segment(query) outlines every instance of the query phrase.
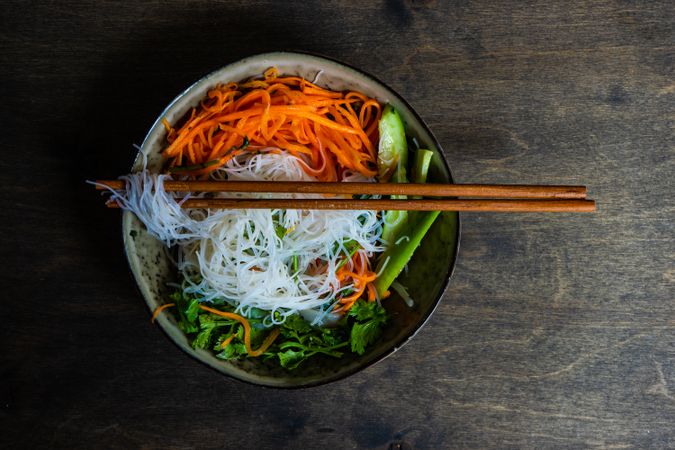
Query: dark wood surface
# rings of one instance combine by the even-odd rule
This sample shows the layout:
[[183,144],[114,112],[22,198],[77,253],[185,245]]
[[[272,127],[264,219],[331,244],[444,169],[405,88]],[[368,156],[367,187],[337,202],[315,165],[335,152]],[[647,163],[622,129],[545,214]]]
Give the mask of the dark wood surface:
[[[4,2],[0,15],[0,175],[2,207],[2,314],[0,365],[0,448],[363,448],[367,449],[512,448],[675,448],[675,252],[673,226],[675,13],[672,1],[524,2],[460,1],[312,2],[209,1],[79,2],[70,1]],[[348,379],[323,387],[293,391],[261,389],[226,379],[186,357],[148,319],[148,312],[135,287],[122,254],[119,217],[105,208],[84,179],[113,177],[129,169],[134,148],[166,103],[203,74],[247,55],[278,49],[297,49],[330,55],[377,75],[405,96],[430,125],[443,145],[458,182],[587,184],[600,209],[596,215],[464,214],[459,264],[441,306],[419,336],[389,359]]]

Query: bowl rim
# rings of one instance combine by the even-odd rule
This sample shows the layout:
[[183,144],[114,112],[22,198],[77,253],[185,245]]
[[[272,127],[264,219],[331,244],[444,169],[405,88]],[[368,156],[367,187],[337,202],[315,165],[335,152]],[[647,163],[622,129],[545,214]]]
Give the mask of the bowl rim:
[[[433,301],[431,306],[415,325],[410,332],[401,337],[382,353],[373,359],[344,372],[301,383],[288,385],[273,385],[261,383],[241,378],[221,371],[204,360],[200,359],[196,354],[180,346],[170,335],[168,331],[159,323],[158,327],[169,341],[192,359],[229,379],[245,384],[268,389],[291,390],[315,387],[338,381],[343,380],[384,360],[400,349],[416,336],[427,323],[438,307],[444,295],[448,288],[456,267],[459,254],[461,233],[462,229],[460,213],[456,212],[456,223],[455,242],[452,260],[445,275],[443,284],[437,296]],[[322,60],[343,66],[388,89],[412,114],[430,136],[432,143],[439,152],[443,166],[447,171],[450,183],[455,181],[443,149],[438,140],[427,124],[407,100],[389,85],[370,73],[338,59],[314,52],[294,50],[281,50],[248,55],[223,65],[202,76],[172,99],[160,113],[150,127],[138,149],[134,164],[141,154],[151,136],[153,130],[171,108],[198,84],[221,70],[251,58],[262,58],[280,55],[291,56],[297,55]],[[125,244],[124,252],[129,270],[134,280],[134,285],[144,302],[146,307],[152,313],[151,307],[142,292],[136,279]],[[124,242],[124,225],[121,219],[122,238]]]

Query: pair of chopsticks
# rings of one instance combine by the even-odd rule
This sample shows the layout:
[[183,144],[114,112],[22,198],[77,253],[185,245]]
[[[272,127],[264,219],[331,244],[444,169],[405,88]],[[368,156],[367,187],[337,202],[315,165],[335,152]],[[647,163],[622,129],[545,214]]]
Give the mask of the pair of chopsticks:
[[[587,190],[585,186],[510,185],[382,183],[313,182],[202,181],[164,181],[165,191],[190,192],[287,193],[349,195],[404,195],[410,197],[437,197],[420,199],[415,198],[401,199],[355,199],[347,198],[295,199],[291,198],[261,199],[189,198],[182,202],[183,208],[218,209],[292,209],[315,210],[405,210],[428,211],[482,211],[507,212],[595,212],[595,201],[586,199]],[[97,189],[106,187],[120,191],[126,187],[122,180],[98,180]],[[119,206],[111,201],[108,206],[114,208]]]

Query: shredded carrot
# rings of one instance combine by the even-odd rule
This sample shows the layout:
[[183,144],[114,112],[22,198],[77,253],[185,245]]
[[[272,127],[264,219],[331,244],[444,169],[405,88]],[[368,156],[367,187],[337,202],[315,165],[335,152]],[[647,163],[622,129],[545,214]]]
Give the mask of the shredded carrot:
[[364,252],[357,251],[348,262],[341,267],[336,273],[337,278],[342,286],[347,285],[351,283],[353,292],[349,295],[340,298],[333,311],[337,313],[343,313],[348,311],[359,298],[366,294],[369,301],[375,301],[376,297],[376,290],[372,284],[376,278],[376,273],[370,270],[370,263],[369,259]]
[[322,181],[337,181],[338,174],[345,168],[372,178],[377,172],[376,151],[379,138],[377,127],[381,113],[381,106],[377,101],[360,93],[333,91],[319,86],[299,77],[288,76],[280,77],[277,69],[272,67],[263,72],[263,78],[217,86],[209,91],[198,107],[193,108],[187,120],[179,127],[173,126],[164,118],[162,122],[167,131],[168,146],[163,151],[173,169],[183,166],[204,166],[185,172],[194,176],[203,176],[223,165],[231,158],[248,151],[257,151],[271,147],[277,147],[301,159],[306,172]]
[[251,348],[251,329],[249,321],[243,316],[233,313],[222,311],[199,304],[199,308],[210,313],[238,321],[244,328],[244,342],[248,355],[249,356],[254,357],[259,356],[264,353],[280,333],[279,328],[273,329],[256,351]]
[[169,303],[160,306],[155,309],[151,317],[151,322],[154,322],[161,312],[167,308],[175,306],[175,303]]
[[227,347],[231,341],[235,338],[235,334],[234,333],[227,338],[221,343],[220,347],[223,348]]
[[375,301],[376,297],[376,290],[373,284],[371,283],[367,285],[368,291],[368,301],[371,302]]

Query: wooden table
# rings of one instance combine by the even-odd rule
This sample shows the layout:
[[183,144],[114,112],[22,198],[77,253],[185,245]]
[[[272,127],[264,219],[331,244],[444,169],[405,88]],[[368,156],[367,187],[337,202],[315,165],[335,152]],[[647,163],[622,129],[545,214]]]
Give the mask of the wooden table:
[[[490,1],[282,2],[64,2],[3,3],[0,52],[2,248],[2,340],[0,356],[0,448],[364,448],[368,449],[513,448],[675,448],[675,271],[673,178],[675,155],[673,134],[675,17],[673,2],[494,2]],[[103,208],[99,197],[83,180],[117,175],[128,170],[135,148],[166,103],[201,75],[244,56],[277,49],[297,49],[331,55],[377,75],[404,95],[437,133],[459,182],[587,184],[600,209],[596,215],[464,214],[459,264],[440,307],[420,335],[391,358],[348,379],[323,387],[293,391],[261,389],[227,379],[184,356],[150,321],[122,255],[119,215]]]

